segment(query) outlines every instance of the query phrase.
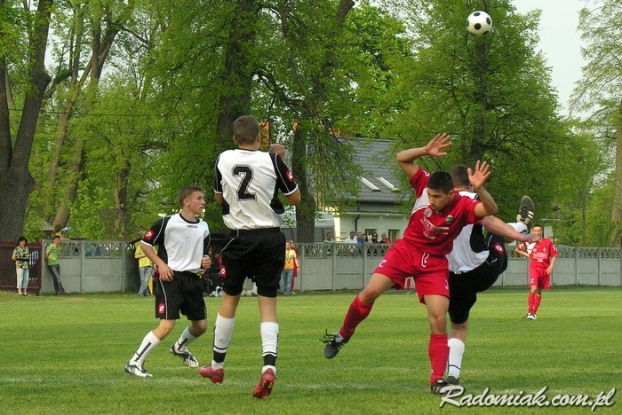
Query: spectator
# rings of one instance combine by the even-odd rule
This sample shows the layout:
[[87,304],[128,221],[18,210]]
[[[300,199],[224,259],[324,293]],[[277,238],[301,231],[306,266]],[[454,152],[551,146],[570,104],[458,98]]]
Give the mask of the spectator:
[[[337,241],[334,240],[333,233],[329,231],[329,232],[326,233],[326,237],[323,242],[326,244],[333,244]],[[331,245],[327,245],[323,248],[325,248],[325,254],[328,256],[332,255],[333,251]]]
[[371,243],[378,244],[376,243],[380,243],[378,239],[378,235],[375,231],[374,233],[372,233],[371,239]]
[[299,260],[300,256],[298,248],[295,245],[293,240],[290,240],[291,248],[295,251],[297,260],[295,266],[294,265],[293,278],[291,284],[291,293],[292,295],[296,295],[295,291],[294,290],[295,284],[295,280],[298,276],[299,274],[300,264]]
[[55,235],[53,239],[53,243],[48,246],[46,250],[45,259],[49,270],[52,276],[54,285],[55,294],[57,295],[61,294],[62,295],[66,294],[61,282],[60,267],[58,260],[61,251],[60,244],[61,238],[59,235]]
[[[352,245],[357,244],[357,240],[358,240],[356,233],[354,231],[350,231],[349,237],[344,240],[344,243]],[[350,246],[347,248],[352,256],[355,256],[357,250],[354,246]]]
[[355,244],[357,243],[357,239],[356,234],[353,230],[349,233],[349,237],[344,240],[344,243]]
[[[153,269],[151,260],[146,256],[141,247],[140,241],[135,243],[135,259],[138,259],[139,272],[140,278],[140,287],[138,291],[138,296],[150,297],[150,292],[148,284],[149,280],[153,273]],[[158,249],[154,246],[154,250]]]
[[287,296],[291,296],[291,288],[293,281],[293,276],[294,270],[297,266],[298,262],[296,251],[292,249],[292,245],[291,241],[287,241],[285,249],[285,258],[284,267],[282,273],[282,292]]
[[381,241],[380,239],[379,243],[389,244],[392,244],[391,238],[390,240],[387,235],[387,234],[383,232],[381,235]]
[[17,286],[18,295],[26,296],[27,292],[29,276],[29,262],[30,254],[29,249],[26,245],[28,240],[22,235],[18,240],[18,246],[13,250],[12,259],[16,264]]
[[333,233],[329,231],[329,232],[326,233],[326,237],[323,242],[326,243],[335,243],[334,236],[333,238]]

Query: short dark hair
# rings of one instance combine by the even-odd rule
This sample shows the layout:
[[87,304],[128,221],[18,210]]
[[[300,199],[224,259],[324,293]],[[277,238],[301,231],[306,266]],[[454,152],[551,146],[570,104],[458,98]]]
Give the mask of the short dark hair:
[[434,190],[440,191],[448,195],[453,189],[453,182],[450,174],[444,171],[437,171],[432,174],[428,180],[427,184],[427,188]]
[[54,235],[53,240],[54,238],[54,240],[58,238],[59,240],[61,238],[60,235]]
[[28,241],[26,237],[24,236],[20,236],[18,240],[18,244],[23,241],[26,243],[28,243]]
[[254,116],[250,115],[244,115],[236,119],[233,124],[233,134],[238,144],[252,144],[256,139],[260,131],[260,126],[258,120]]
[[181,206],[182,207],[183,207],[183,203],[185,199],[193,193],[196,192],[200,192],[204,193],[203,189],[201,187],[197,186],[184,186],[178,193],[178,199]]
[[453,187],[461,187],[470,186],[470,181],[468,175],[468,166],[461,164],[459,164],[452,167],[449,172],[453,182]]

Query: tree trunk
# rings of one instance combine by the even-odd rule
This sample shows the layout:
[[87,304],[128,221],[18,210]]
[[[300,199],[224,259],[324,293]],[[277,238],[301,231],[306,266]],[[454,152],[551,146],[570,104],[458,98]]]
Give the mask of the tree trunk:
[[[52,78],[45,72],[45,55],[53,0],[40,0],[34,21],[33,31],[30,36],[29,52],[28,57],[31,69],[29,78],[32,88],[27,90],[20,122],[13,151],[10,151],[11,146],[6,86],[0,86],[0,98],[3,102],[0,106],[0,143],[3,156],[0,163],[0,240],[15,240],[23,234],[28,197],[33,186],[34,180],[28,169],[36,128],[45,91]],[[4,81],[7,74],[6,60],[2,57],[0,75]]]
[[297,235],[297,242],[307,243],[314,242],[315,217],[316,205],[315,199],[313,194],[310,190],[309,179],[304,154],[306,154],[307,142],[306,138],[309,133],[301,123],[298,123],[294,131],[293,144],[293,154],[298,155],[292,159],[292,171],[301,192],[301,200],[305,202],[297,206],[296,211]]
[[253,47],[257,33],[255,24],[260,8],[259,2],[255,0],[239,0],[237,9],[232,16],[226,50],[224,69],[222,78],[224,82],[226,92],[221,96],[220,101],[217,125],[218,147],[215,153],[219,153],[221,149],[229,148],[232,144],[232,128],[234,120],[240,116],[249,114],[251,97],[253,70],[253,64],[250,60],[253,55],[250,51]]
[[611,238],[611,242],[612,246],[621,246],[622,224],[622,101],[618,108],[616,131],[616,144],[615,165],[614,188],[614,195],[611,214],[611,220],[615,223],[615,228]]

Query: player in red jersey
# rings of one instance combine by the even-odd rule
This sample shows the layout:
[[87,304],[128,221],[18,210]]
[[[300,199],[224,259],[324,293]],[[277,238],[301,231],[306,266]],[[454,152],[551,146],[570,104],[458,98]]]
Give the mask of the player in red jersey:
[[528,313],[526,316],[527,319],[537,320],[536,313],[541,302],[542,294],[542,290],[546,290],[550,289],[550,277],[553,272],[558,253],[557,249],[551,240],[543,237],[543,229],[541,225],[537,224],[532,227],[532,233],[542,238],[537,242],[530,244],[525,243],[518,245],[515,251],[519,254],[530,259],[529,273],[530,283],[530,290],[528,298]]
[[446,155],[445,149],[451,145],[448,134],[437,134],[426,146],[403,151],[397,154],[397,162],[408,176],[418,198],[402,238],[395,242],[387,252],[366,286],[351,303],[340,330],[332,335],[327,334],[324,340],[326,344],[324,352],[326,358],[332,359],[350,339],[356,328],[370,313],[376,299],[387,290],[394,288],[402,289],[406,278],[414,275],[416,291],[421,302],[426,306],[431,332],[428,349],[431,366],[430,386],[432,393],[441,394],[446,392],[447,382],[443,379],[448,357],[446,318],[449,302],[448,273],[448,262],[446,256],[452,249],[453,241],[465,225],[479,222],[481,218],[495,213],[498,207],[483,185],[490,175],[488,163],[478,161],[474,171],[469,168],[469,180],[481,200],[463,197],[453,190],[453,183],[449,173],[441,171],[431,174],[422,170],[414,161],[424,156],[441,157]]

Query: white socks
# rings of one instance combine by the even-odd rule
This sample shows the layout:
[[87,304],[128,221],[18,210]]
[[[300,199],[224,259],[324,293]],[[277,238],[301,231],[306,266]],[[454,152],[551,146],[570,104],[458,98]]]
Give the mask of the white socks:
[[149,354],[161,341],[154,335],[151,330],[144,338],[141,344],[131,360],[134,363],[138,363],[142,365]]
[[186,327],[184,331],[182,333],[180,337],[175,344],[175,350],[178,352],[184,352],[187,350],[187,346],[197,339],[198,338],[189,333],[189,327]]
[[[279,324],[275,322],[264,322],[260,324],[260,329],[262,341],[262,356],[273,355],[276,360],[278,349],[278,340]],[[268,369],[272,369],[276,375],[276,367],[273,365],[264,365],[262,369],[262,373]]]
[[[213,349],[215,353],[226,354],[232,335],[235,324],[235,318],[225,318],[218,314],[214,327],[214,340]],[[214,370],[224,368],[224,362],[215,362],[213,359],[211,365]]]
[[447,376],[452,376],[459,379],[461,368],[462,362],[462,358],[465,350],[465,346],[464,342],[456,338],[450,338],[448,341],[449,350],[448,367]]

